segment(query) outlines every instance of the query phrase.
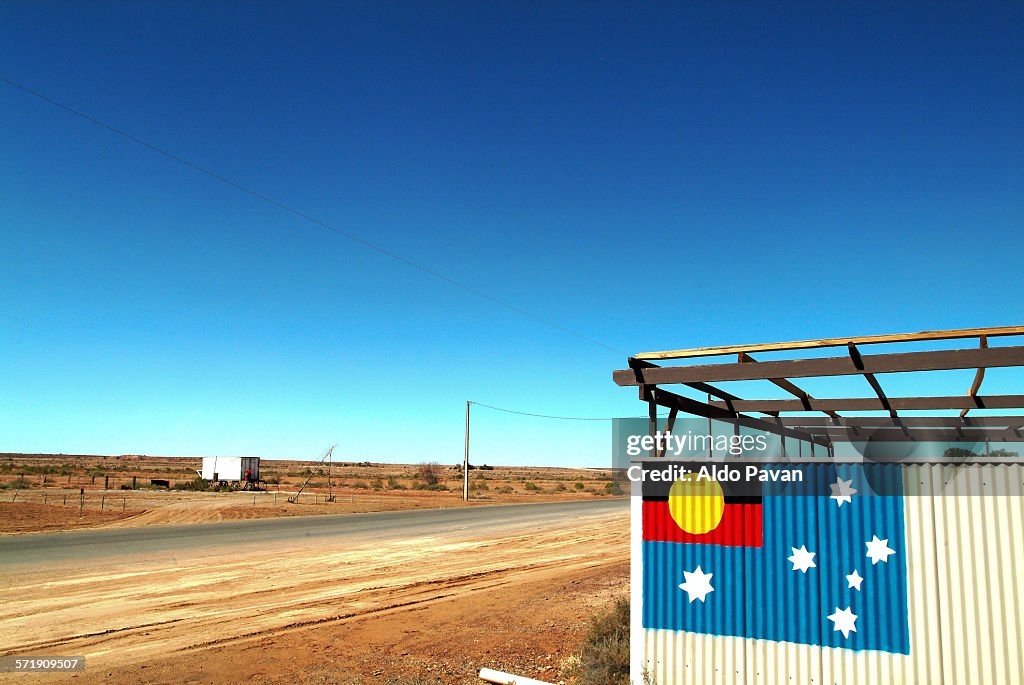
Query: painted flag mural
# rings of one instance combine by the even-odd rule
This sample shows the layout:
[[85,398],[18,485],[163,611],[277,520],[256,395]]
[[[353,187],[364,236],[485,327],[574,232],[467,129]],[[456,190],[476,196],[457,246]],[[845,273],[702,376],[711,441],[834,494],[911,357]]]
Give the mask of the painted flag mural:
[[[903,654],[909,654],[907,568],[901,466],[873,465],[870,470],[854,465],[800,466],[806,482],[786,490],[772,484],[747,486],[684,477],[667,486],[645,486],[642,531],[642,625],[649,628]],[[887,494],[866,496],[879,481]]]
[[643,495],[643,539],[651,541],[757,547],[762,545],[762,495],[759,483],[750,484],[746,481],[720,483],[712,479],[699,479],[694,477],[679,479],[671,483],[654,483],[646,485],[647,490]]

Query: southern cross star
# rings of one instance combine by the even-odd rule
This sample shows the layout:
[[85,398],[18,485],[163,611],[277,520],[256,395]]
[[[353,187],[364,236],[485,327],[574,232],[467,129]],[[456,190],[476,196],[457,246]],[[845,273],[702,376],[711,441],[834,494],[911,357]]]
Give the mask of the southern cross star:
[[687,592],[691,604],[696,598],[705,603],[708,594],[715,590],[710,583],[713,573],[704,573],[699,565],[694,572],[684,571],[685,582],[679,585],[679,588]]
[[795,548],[791,548],[793,553],[788,559],[793,565],[793,571],[801,571],[806,574],[807,570],[816,566],[814,559],[815,553],[807,550],[805,545],[802,545],[800,549]]
[[829,497],[835,500],[840,509],[843,503],[852,503],[852,496],[858,492],[852,485],[853,479],[845,481],[838,477],[836,483],[829,485],[833,494]]
[[839,631],[843,633],[844,638],[848,638],[850,632],[857,632],[855,623],[858,617],[857,615],[853,614],[850,607],[842,610],[835,606],[834,613],[826,617],[834,623],[834,631]]
[[867,551],[866,556],[871,559],[873,565],[877,564],[880,560],[884,563],[888,563],[888,557],[896,553],[894,550],[888,547],[888,539],[884,539],[880,540],[877,535],[873,535],[873,539],[865,543],[867,547]]

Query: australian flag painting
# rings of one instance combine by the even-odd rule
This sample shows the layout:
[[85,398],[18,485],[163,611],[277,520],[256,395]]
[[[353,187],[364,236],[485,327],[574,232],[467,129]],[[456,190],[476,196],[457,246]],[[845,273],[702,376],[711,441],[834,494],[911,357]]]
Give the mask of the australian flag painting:
[[[904,654],[909,654],[907,567],[901,473],[899,465],[842,465],[772,466],[803,470],[806,480],[801,489],[772,491],[768,484],[759,498],[748,491],[730,494],[730,487],[677,481],[669,491],[644,491],[642,626],[650,628]],[[872,481],[885,482],[884,494],[878,495]]]

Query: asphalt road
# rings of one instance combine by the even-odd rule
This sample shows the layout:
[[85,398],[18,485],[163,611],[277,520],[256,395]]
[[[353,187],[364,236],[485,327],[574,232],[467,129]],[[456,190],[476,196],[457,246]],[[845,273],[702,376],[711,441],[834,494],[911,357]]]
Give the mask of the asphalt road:
[[63,564],[91,559],[151,553],[196,551],[202,548],[232,547],[324,539],[369,538],[391,539],[429,535],[441,531],[463,530],[481,532],[564,520],[568,526],[573,519],[616,512],[626,515],[629,509],[628,499],[603,500],[402,511],[318,516],[272,518],[187,525],[85,530],[70,532],[0,537],[0,568],[39,564]]

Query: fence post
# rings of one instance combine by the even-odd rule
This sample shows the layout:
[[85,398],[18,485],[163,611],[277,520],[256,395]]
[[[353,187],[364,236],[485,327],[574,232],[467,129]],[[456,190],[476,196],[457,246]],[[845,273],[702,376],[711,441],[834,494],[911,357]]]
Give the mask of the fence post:
[[66,505],[67,503],[67,495],[65,492],[63,500],[63,505]]
[[126,498],[123,498],[122,503],[122,514],[125,510],[125,508]]
[[84,514],[84,488],[80,488],[80,519]]
[[105,494],[101,496],[101,511],[104,509],[105,503]]

